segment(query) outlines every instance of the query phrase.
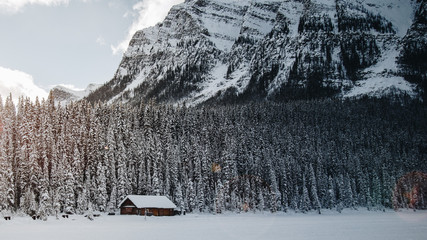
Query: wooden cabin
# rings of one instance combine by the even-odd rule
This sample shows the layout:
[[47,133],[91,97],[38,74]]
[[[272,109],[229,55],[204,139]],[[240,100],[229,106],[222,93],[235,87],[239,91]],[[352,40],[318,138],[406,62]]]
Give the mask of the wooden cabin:
[[120,202],[119,206],[121,215],[144,215],[165,216],[173,216],[176,205],[165,196],[158,196],[136,195],[128,195],[124,200]]

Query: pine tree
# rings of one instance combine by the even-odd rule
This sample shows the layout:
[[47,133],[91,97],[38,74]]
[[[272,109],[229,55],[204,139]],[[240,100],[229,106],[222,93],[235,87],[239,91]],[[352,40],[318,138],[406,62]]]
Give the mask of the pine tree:
[[177,203],[177,207],[181,210],[181,213],[185,210],[184,205],[183,193],[182,192],[181,184],[178,182],[176,189],[176,191],[174,195],[175,197],[175,201],[173,202]]
[[10,162],[7,159],[4,149],[0,150],[0,211],[4,209],[10,210],[13,208],[14,200],[13,179],[12,170],[12,166]]
[[306,182],[305,177],[304,175],[303,177],[302,194],[299,206],[299,209],[304,213],[308,212],[311,208],[311,204],[310,202],[308,190],[306,186]]
[[47,218],[49,214],[49,209],[48,211],[49,206],[48,205],[49,199],[49,195],[46,189],[41,192],[39,209],[38,214],[43,221],[47,221]]
[[3,124],[2,129],[0,141],[0,183],[0,193],[3,199],[0,199],[1,208],[4,209],[11,210],[16,208],[15,203],[18,203],[15,201],[16,185],[17,174],[16,151],[16,122],[15,120],[16,116],[15,107],[12,100],[12,95],[9,95],[6,100],[5,105],[1,112],[2,116],[1,123]]
[[[263,190],[262,188],[258,188],[257,195],[257,205],[256,209],[258,209],[260,211],[264,211],[265,209],[265,204]],[[274,207],[270,207],[270,209],[272,212],[273,210],[271,210]]]
[[328,181],[328,191],[326,203],[327,203],[327,208],[331,209],[335,207],[336,203],[336,196],[335,185],[333,180],[331,176],[329,176]]
[[218,179],[216,184],[215,193],[215,213],[223,213],[224,211],[224,187],[221,181]]
[[75,194],[75,188],[74,190],[75,180],[73,174],[70,170],[71,169],[67,169],[65,173],[65,177],[64,194],[63,199],[65,199],[64,202],[64,211],[67,213],[75,213],[75,207],[76,203]]
[[92,204],[89,200],[88,205],[88,207],[86,215],[89,220],[93,221],[94,219]]
[[381,184],[377,174],[374,173],[374,175],[372,179],[372,203],[374,207],[375,210],[379,210],[381,208],[380,203],[381,205]]
[[317,186],[316,177],[313,169],[312,164],[309,165],[310,183],[310,192],[311,200],[313,204],[313,206],[320,215],[321,213],[321,207],[317,192]]
[[196,206],[197,202],[196,193],[192,180],[189,180],[188,182],[187,193],[188,191],[188,196],[189,212],[192,212],[196,210]]
[[355,208],[353,196],[352,186],[351,181],[348,175],[349,174],[346,174],[342,181],[343,181],[344,185],[342,185],[342,189],[341,189],[343,200],[344,207],[349,208]]
[[110,195],[109,201],[107,205],[107,209],[109,213],[114,213],[116,211],[118,202],[117,201],[117,189],[115,185],[113,185]]
[[95,192],[95,196],[96,208],[97,209],[102,212],[106,211],[108,195],[107,194],[107,180],[105,174],[105,167],[100,160],[97,165],[96,179],[95,179],[97,183],[97,187]]

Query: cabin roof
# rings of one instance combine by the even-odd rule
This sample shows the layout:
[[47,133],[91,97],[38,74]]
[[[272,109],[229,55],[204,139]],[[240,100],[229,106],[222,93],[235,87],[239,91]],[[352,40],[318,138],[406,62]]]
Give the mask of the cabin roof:
[[138,208],[176,208],[176,205],[165,196],[159,196],[139,195],[128,195],[127,197],[120,202],[119,206],[122,207],[122,204],[128,199]]

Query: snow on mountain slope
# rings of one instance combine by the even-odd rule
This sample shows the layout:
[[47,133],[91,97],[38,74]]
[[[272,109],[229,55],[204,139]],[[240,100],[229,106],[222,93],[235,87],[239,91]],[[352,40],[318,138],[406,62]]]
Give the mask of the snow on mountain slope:
[[355,83],[354,87],[349,91],[344,93],[344,97],[354,97],[365,96],[365,95],[377,97],[392,94],[399,94],[399,92],[404,92],[416,98],[415,90],[417,85],[408,82],[403,77],[396,75],[399,68],[397,61],[400,53],[400,49],[396,49],[395,45],[385,43],[385,49],[383,49],[382,53],[377,62],[377,63],[367,68],[363,72],[366,78]]
[[70,86],[64,85],[60,85],[56,86],[51,89],[51,93],[53,96],[56,102],[62,105],[65,105],[73,101],[77,101],[82,99],[101,86],[100,84],[89,84],[86,89],[76,89]]
[[401,70],[400,56],[405,52],[403,46],[419,9],[426,2],[418,0],[386,0],[382,1],[370,0],[314,0],[308,1],[286,0],[261,0],[257,1],[245,0],[189,0],[173,7],[163,22],[149,28],[138,31],[134,36],[113,79],[89,95],[88,99],[92,101],[100,100],[134,102],[151,99],[158,101],[175,103],[184,102],[195,104],[211,101],[235,101],[251,99],[292,99],[330,96],[335,95],[346,97],[364,95],[384,96],[392,92],[397,94],[404,93],[414,97],[418,95],[416,84],[409,83]]
[[415,1],[401,0],[365,0],[365,6],[367,10],[375,14],[380,15],[392,23],[395,29],[398,36],[403,38],[412,24],[416,7]]

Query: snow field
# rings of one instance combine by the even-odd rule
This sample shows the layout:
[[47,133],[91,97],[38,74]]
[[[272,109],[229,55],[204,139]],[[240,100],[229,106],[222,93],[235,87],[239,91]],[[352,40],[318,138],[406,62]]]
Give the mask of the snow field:
[[383,212],[353,211],[345,210],[340,214],[334,211],[325,211],[320,215],[313,212],[308,214],[280,213],[275,214],[267,213],[253,213],[210,215],[212,214],[188,214],[184,216],[164,217],[123,216],[118,215],[114,216],[103,215],[92,222],[82,216],[71,216],[67,219],[51,217],[45,222],[39,220],[35,221],[28,217],[15,217],[10,221],[0,220],[0,231],[1,239],[41,239],[45,240],[54,239],[106,239],[183,239],[187,240],[200,239],[214,240],[237,239],[249,240],[254,239],[316,239],[320,240],[327,239],[380,239],[395,240],[407,239],[417,240],[425,239],[427,235],[427,211],[420,211],[414,212],[405,210],[397,213],[390,210]]

